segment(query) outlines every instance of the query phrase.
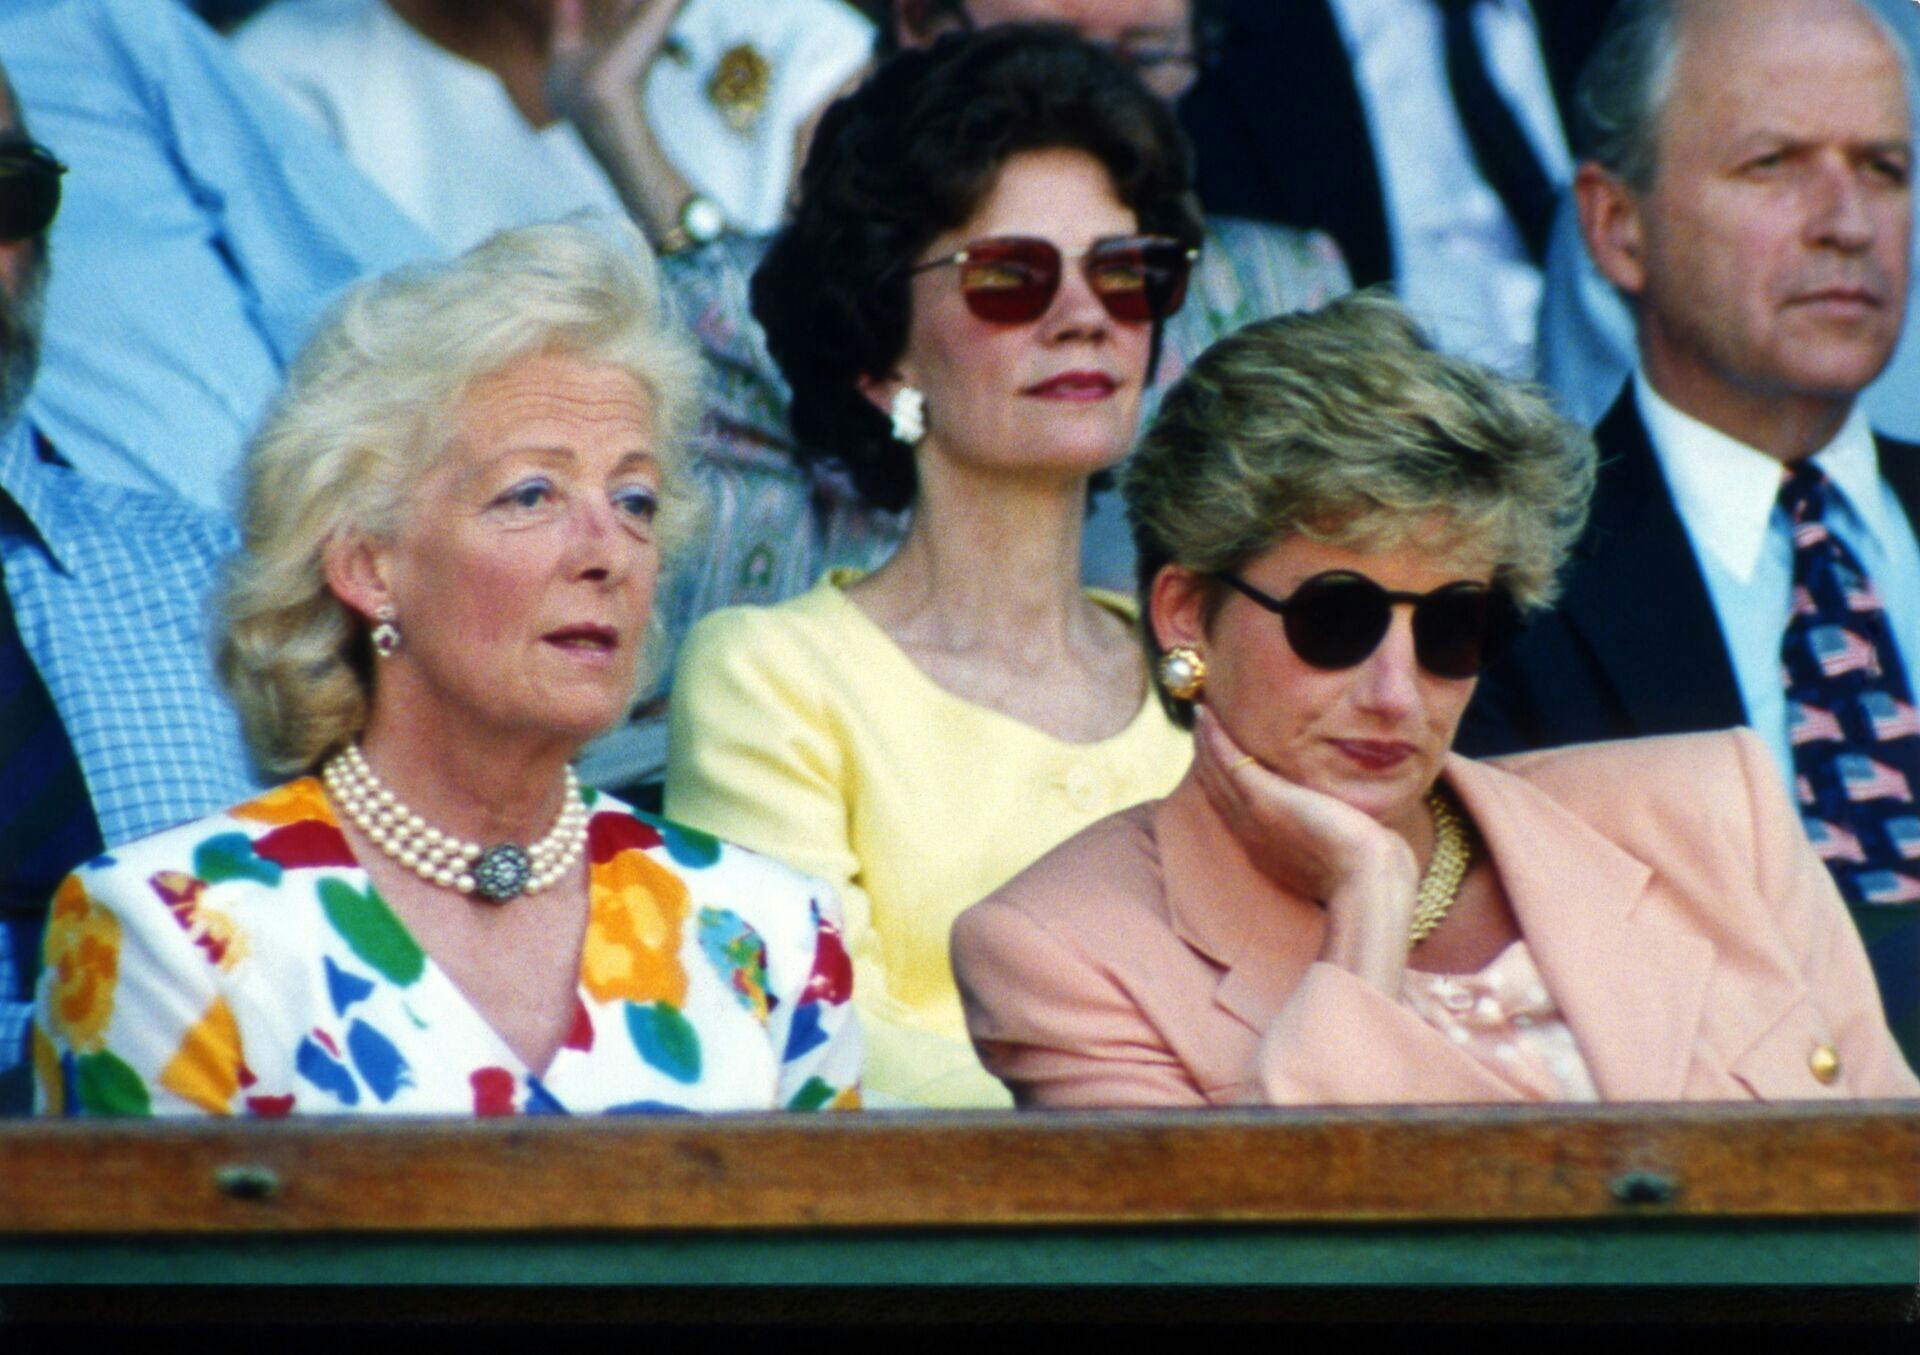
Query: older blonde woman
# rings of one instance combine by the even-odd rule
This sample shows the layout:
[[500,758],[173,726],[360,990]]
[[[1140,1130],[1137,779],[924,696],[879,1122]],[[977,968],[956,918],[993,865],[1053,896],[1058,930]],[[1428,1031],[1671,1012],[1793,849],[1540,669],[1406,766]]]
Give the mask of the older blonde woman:
[[52,905],[34,1051],[41,1108],[65,1113],[526,1112],[815,1107],[853,1103],[860,1054],[832,893],[781,867],[582,790],[568,768],[580,745],[626,710],[662,564],[689,516],[678,447],[694,379],[689,350],[665,322],[645,250],[575,225],[504,233],[456,261],[367,283],[349,295],[305,352],[251,454],[243,555],[229,586],[220,663],[261,763],[296,778],[250,803],[116,849],[66,880]]
[[1261,322],[1214,346],[1172,394],[1129,468],[1126,490],[1141,561],[1144,631],[1170,711],[1197,730],[1194,769],[1168,797],[1096,823],[964,915],[954,931],[955,965],[972,1036],[986,1064],[1026,1106],[1831,1098],[1920,1094],[1885,1025],[1861,943],[1759,740],[1747,731],[1575,748],[1484,765],[1450,753],[1456,727],[1509,608],[1543,606],[1592,488],[1592,444],[1533,395],[1429,348],[1393,302],[1358,296],[1315,315]]

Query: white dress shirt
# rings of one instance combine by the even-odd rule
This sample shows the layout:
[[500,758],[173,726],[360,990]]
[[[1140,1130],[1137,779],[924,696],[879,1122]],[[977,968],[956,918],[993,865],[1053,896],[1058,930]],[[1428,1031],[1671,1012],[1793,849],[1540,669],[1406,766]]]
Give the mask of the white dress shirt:
[[[276,0],[234,33],[238,55],[334,139],[405,211],[450,251],[465,249],[499,230],[584,212],[621,213],[618,195],[569,122],[531,127],[494,72],[445,50],[412,28],[381,0]],[[871,55],[873,24],[842,0],[686,0],[670,31],[672,46],[648,71],[643,99],[661,150],[695,189],[717,202],[729,224],[756,232],[771,231],[783,220],[798,129],[835,89],[859,70]],[[765,77],[750,124],[736,130],[723,117],[714,81],[729,55],[759,66]]]
[[573,128],[563,120],[537,130],[526,120],[494,72],[445,50],[412,28],[381,0],[278,0],[240,28],[231,40],[241,59],[319,126],[399,207],[449,252],[462,251],[501,230],[589,211],[624,214],[618,195]]
[[[1457,113],[1445,67],[1443,17],[1435,0],[1329,0],[1353,69],[1380,171],[1400,298],[1444,350],[1482,361],[1512,375],[1530,375],[1543,280],[1498,195],[1482,176]],[[1475,30],[1490,77],[1505,97],[1550,179],[1558,185],[1571,181],[1571,159],[1544,66],[1532,11],[1525,0],[1483,0],[1474,13]]]
[[[1707,586],[1750,725],[1766,740],[1792,796],[1795,792],[1782,666],[1782,645],[1791,597],[1793,558],[1790,521],[1777,502],[1785,474],[1782,462],[1700,423],[1663,399],[1641,372],[1633,385],[1637,405]],[[1882,598],[1891,631],[1911,687],[1920,653],[1920,549],[1905,511],[1879,472],[1877,444],[1864,411],[1856,404],[1844,427],[1812,459],[1831,481],[1826,521],[1833,534],[1850,549]]]

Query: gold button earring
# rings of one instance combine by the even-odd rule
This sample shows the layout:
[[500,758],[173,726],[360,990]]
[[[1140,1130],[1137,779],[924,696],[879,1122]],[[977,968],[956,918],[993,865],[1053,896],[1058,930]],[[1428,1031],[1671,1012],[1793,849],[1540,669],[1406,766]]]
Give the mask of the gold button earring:
[[1158,676],[1162,687],[1172,698],[1191,702],[1203,691],[1208,667],[1201,653],[1193,646],[1182,644],[1172,647],[1163,654],[1158,665]]

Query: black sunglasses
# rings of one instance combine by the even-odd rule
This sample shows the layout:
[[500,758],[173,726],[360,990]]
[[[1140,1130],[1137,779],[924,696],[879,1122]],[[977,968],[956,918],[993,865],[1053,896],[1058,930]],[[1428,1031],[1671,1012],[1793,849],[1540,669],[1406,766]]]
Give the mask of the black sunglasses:
[[1469,581],[1453,582],[1425,594],[1387,590],[1368,577],[1349,571],[1330,571],[1304,580],[1286,600],[1274,598],[1229,572],[1214,575],[1263,608],[1281,616],[1289,644],[1303,662],[1322,670],[1343,670],[1360,664],[1376,650],[1389,629],[1393,605],[1412,605],[1416,660],[1429,672],[1444,679],[1474,678],[1510,639],[1515,619],[1511,602],[1504,590]]
[[15,139],[0,144],[0,242],[13,242],[35,238],[45,233],[57,213],[61,194],[61,178],[67,168],[44,148],[29,140]]

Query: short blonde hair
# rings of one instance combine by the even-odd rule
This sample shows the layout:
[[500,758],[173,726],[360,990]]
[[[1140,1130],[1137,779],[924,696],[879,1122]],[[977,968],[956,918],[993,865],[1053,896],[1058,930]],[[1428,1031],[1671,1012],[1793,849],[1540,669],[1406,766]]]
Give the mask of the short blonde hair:
[[305,771],[364,729],[372,693],[373,669],[364,621],[332,594],[325,578],[324,553],[330,540],[350,529],[387,541],[404,528],[412,490],[448,450],[464,395],[475,383],[531,356],[561,354],[622,368],[650,393],[655,406],[654,454],[662,478],[657,528],[664,560],[687,538],[698,509],[682,451],[698,395],[697,355],[667,313],[653,260],[641,236],[623,223],[571,222],[504,231],[450,262],[413,266],[357,285],[340,299],[300,355],[249,452],[243,518],[244,548],[226,580],[217,663],[262,766],[283,774]]
[[[1160,656],[1147,605],[1153,579],[1168,562],[1206,576],[1233,571],[1289,536],[1299,535],[1367,550],[1390,548],[1411,540],[1439,514],[1452,528],[1434,547],[1488,559],[1496,582],[1524,609],[1544,608],[1554,597],[1557,572],[1584,524],[1596,468],[1591,436],[1556,413],[1543,395],[1473,363],[1436,352],[1398,303],[1375,291],[1341,298],[1322,310],[1259,321],[1215,343],[1171,390],[1124,472],[1123,487],[1138,555],[1143,636],[1150,657]],[[1188,725],[1192,708],[1161,693],[1171,715]]]

